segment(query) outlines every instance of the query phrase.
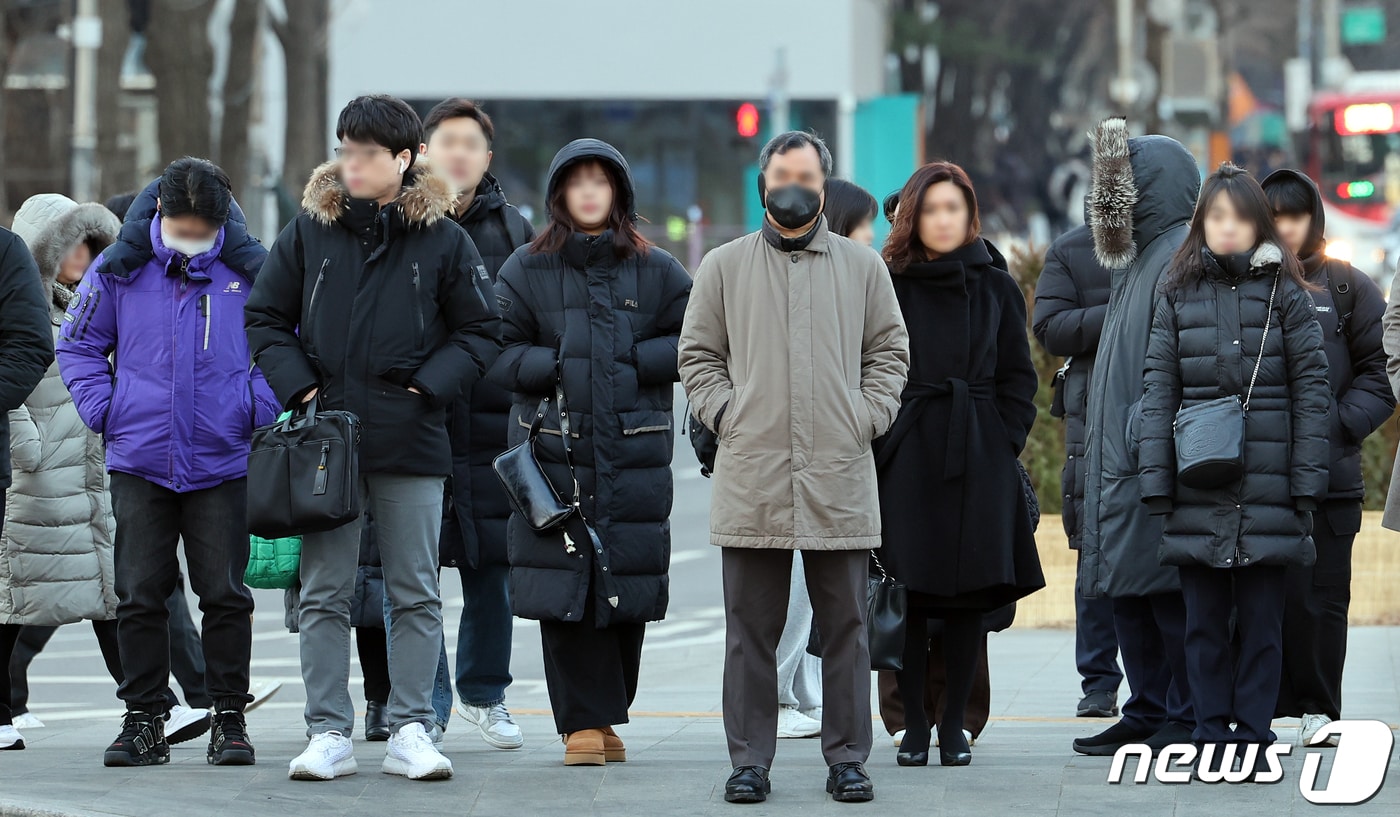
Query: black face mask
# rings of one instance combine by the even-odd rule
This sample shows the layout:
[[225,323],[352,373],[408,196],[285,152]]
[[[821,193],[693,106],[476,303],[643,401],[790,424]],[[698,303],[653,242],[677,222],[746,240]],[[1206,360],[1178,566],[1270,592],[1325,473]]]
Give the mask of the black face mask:
[[779,226],[791,230],[802,228],[816,219],[822,210],[821,193],[796,184],[787,185],[773,190],[767,190],[762,175],[759,179],[760,192],[764,199],[766,211]]

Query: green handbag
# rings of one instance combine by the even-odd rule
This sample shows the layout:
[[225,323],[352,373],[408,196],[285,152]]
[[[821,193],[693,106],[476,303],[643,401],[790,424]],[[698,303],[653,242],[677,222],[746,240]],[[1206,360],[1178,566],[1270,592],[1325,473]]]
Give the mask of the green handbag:
[[259,589],[286,589],[294,586],[298,583],[302,540],[300,536],[269,540],[256,536],[250,536],[250,552],[244,580],[247,587]]

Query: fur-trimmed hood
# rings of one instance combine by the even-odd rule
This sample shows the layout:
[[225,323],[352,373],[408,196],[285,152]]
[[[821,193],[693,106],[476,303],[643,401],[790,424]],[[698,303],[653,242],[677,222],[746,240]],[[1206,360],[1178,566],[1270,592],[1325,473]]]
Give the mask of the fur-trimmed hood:
[[1160,135],[1129,137],[1126,118],[1116,117],[1102,121],[1090,134],[1093,157],[1091,188],[1086,205],[1097,259],[1106,268],[1119,269],[1131,266],[1140,251],[1160,235],[1191,219],[1200,188],[1200,171],[1193,156],[1176,140]]
[[[400,194],[395,201],[406,223],[415,226],[429,226],[452,214],[457,193],[451,181],[433,171],[427,160],[420,156],[406,173]],[[302,207],[322,226],[332,226],[343,216],[349,207],[350,197],[340,178],[340,161],[334,160],[321,165],[313,171],[303,192]]]
[[54,307],[60,311],[66,310],[72,294],[68,288],[56,283],[63,258],[79,243],[87,243],[94,259],[116,240],[122,224],[104,205],[96,203],[79,204],[61,194],[49,193],[32,196],[26,200],[15,215],[12,230],[23,239],[34,258],[45,284],[51,290]]

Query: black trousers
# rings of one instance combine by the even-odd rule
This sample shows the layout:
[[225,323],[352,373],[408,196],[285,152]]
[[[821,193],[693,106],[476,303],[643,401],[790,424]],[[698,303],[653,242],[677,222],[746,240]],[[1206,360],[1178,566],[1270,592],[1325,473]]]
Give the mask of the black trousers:
[[1113,599],[1115,629],[1124,671],[1132,693],[1129,699],[1121,706],[1122,720],[1143,731],[1155,731],[1170,722],[1191,727],[1195,725],[1185,646],[1186,614],[1182,595],[1178,591],[1137,597],[1121,597]]
[[[1282,664],[1282,630],[1286,591],[1286,567],[1274,565],[1256,565],[1242,568],[1180,567],[1182,592],[1186,605],[1186,648],[1189,684],[1197,723],[1193,738],[1198,744],[1233,742],[1269,743],[1276,739],[1269,726],[1277,703]],[[1235,623],[1238,652],[1232,651],[1230,622],[1232,607],[1236,614]]]
[[253,599],[243,580],[249,555],[246,480],[239,478],[202,491],[176,493],[134,476],[115,472],[111,474],[111,492],[116,523],[115,568],[118,601],[118,636],[125,679],[117,692],[130,710],[163,713],[169,705],[166,695],[170,670],[170,640],[168,600],[177,587],[179,568],[176,549],[183,538],[191,586],[198,597],[203,619],[203,650],[208,691],[216,707],[241,710],[248,701]]
[[1287,582],[1283,629],[1283,670],[1275,717],[1300,717],[1305,714],[1323,714],[1334,720],[1341,718],[1341,688],[1347,645],[1352,553],[1355,536],[1360,528],[1363,508],[1358,500],[1324,502],[1322,511],[1314,514],[1314,538],[1318,561],[1311,567],[1291,566],[1287,568]]
[[1118,662],[1118,642],[1115,626],[1113,599],[1105,597],[1087,598],[1081,594],[1077,569],[1075,592],[1076,626],[1076,665],[1082,680],[1081,685],[1084,694],[1103,691],[1117,692],[1124,678]]
[[595,625],[599,583],[594,579],[588,594],[580,622],[540,621],[546,683],[558,734],[566,734],[628,723],[628,711],[636,695],[645,627],[644,623],[614,624],[601,629]]
[[383,628],[356,626],[354,630],[358,656],[362,671],[366,701],[387,705],[392,688],[388,665],[388,653],[387,630]]
[[[20,633],[21,625],[13,624],[0,624],[0,667],[7,667],[9,660]],[[0,675],[0,726],[9,726],[12,722],[12,717],[10,705],[11,697],[11,690],[10,677],[8,671],[2,671]],[[0,520],[3,520],[3,504],[0,504]]]

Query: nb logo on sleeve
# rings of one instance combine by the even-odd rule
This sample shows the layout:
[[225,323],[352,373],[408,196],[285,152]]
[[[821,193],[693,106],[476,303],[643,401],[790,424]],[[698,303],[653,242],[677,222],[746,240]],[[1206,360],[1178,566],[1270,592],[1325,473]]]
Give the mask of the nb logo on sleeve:
[[[1365,803],[1376,795],[1383,786],[1395,738],[1386,722],[1372,720],[1344,720],[1328,723],[1311,738],[1308,746],[1318,746],[1332,736],[1339,738],[1336,750],[1306,752],[1298,785],[1300,793],[1309,803],[1331,805],[1353,805]],[[1114,756],[1107,780],[1111,784],[1122,784],[1128,757],[1138,758],[1131,782],[1137,784],[1146,783],[1150,769],[1157,782],[1169,784],[1191,783],[1194,766],[1199,765],[1199,780],[1206,783],[1241,783],[1250,778],[1262,750],[1264,755],[1260,770],[1253,778],[1254,783],[1273,784],[1285,778],[1282,758],[1292,753],[1292,744],[1280,742],[1262,748],[1255,744],[1196,747],[1192,744],[1177,744],[1166,747],[1154,757],[1151,748],[1144,744],[1129,744],[1119,749]],[[1317,787],[1323,758],[1330,755],[1332,760],[1325,785]],[[1233,769],[1236,758],[1241,761],[1238,769]]]

